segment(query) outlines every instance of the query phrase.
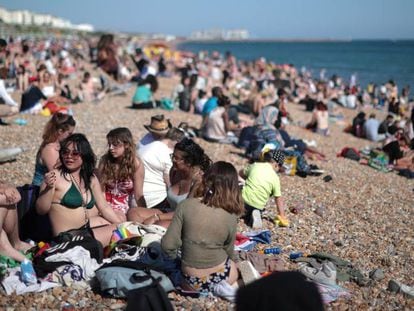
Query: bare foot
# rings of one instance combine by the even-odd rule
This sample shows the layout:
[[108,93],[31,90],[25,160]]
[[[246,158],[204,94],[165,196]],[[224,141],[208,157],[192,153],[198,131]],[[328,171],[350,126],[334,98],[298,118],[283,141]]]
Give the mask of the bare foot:
[[14,248],[20,251],[24,251],[25,252],[31,248],[34,247],[30,244],[22,241],[17,242],[19,243],[15,243]]

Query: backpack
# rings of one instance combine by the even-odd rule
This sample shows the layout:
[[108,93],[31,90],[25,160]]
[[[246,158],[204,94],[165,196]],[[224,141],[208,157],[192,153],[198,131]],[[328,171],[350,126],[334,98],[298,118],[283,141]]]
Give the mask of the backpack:
[[300,152],[296,150],[285,149],[284,148],[283,153],[285,156],[286,157],[295,157],[296,159],[296,174],[298,174],[298,173],[302,175],[304,174],[308,174],[310,171],[310,167],[305,158]]
[[51,224],[48,215],[39,215],[36,210],[35,204],[39,194],[40,187],[35,185],[26,184],[17,188],[21,196],[21,200],[17,205],[17,210],[19,225],[19,235],[21,240],[25,240],[30,239],[36,242],[43,241],[50,241],[53,236]]
[[157,280],[164,291],[169,292],[175,288],[169,278],[155,267],[138,262],[118,260],[115,260],[110,263],[105,264],[96,271],[96,277],[99,283],[100,289],[103,294],[106,295],[117,298],[123,298],[127,297],[129,291],[153,285],[154,279]]
[[171,99],[163,97],[164,98],[161,98],[160,102],[161,106],[160,107],[165,110],[174,110],[174,103]]
[[150,275],[152,282],[150,285],[144,287],[138,288],[131,290],[127,293],[127,304],[126,311],[133,311],[137,310],[144,311],[174,311],[173,307],[164,289],[160,284],[160,280],[155,278]]
[[355,161],[359,161],[361,157],[360,154],[360,153],[357,149],[350,147],[344,147],[337,156],[342,156],[342,157],[350,159]]
[[297,164],[297,157],[293,156],[287,156],[286,158],[285,156],[284,165],[283,163],[284,173],[287,175],[293,176],[296,174]]

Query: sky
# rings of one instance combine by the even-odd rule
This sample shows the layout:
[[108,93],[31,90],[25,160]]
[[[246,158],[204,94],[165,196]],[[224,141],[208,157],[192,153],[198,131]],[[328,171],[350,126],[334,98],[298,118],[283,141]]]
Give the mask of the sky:
[[414,39],[414,0],[223,0],[117,0],[0,0],[0,5],[10,10],[26,9],[38,13],[46,13],[67,19],[74,23],[90,23],[100,30],[169,34],[188,37],[192,31],[216,28],[229,29],[239,28],[248,30],[252,38],[263,39],[269,38],[282,39]]

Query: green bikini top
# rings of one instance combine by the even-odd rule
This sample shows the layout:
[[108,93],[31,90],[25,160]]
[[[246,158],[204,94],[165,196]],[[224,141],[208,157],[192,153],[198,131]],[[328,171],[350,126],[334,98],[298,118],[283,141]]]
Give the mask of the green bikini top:
[[[83,199],[81,194],[72,181],[71,186],[67,192],[66,192],[62,198],[60,203],[56,202],[52,203],[57,203],[71,209],[75,209],[81,207],[83,203]],[[95,203],[95,200],[92,193],[91,198],[89,202],[85,207],[86,209],[90,209],[94,207]]]

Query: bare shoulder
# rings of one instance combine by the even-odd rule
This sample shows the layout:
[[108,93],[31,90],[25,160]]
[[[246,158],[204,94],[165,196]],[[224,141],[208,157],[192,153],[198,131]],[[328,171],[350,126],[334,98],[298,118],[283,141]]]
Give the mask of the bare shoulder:
[[48,151],[59,152],[60,148],[60,147],[59,143],[55,142],[51,142],[53,143],[49,143],[44,146],[42,151]]

